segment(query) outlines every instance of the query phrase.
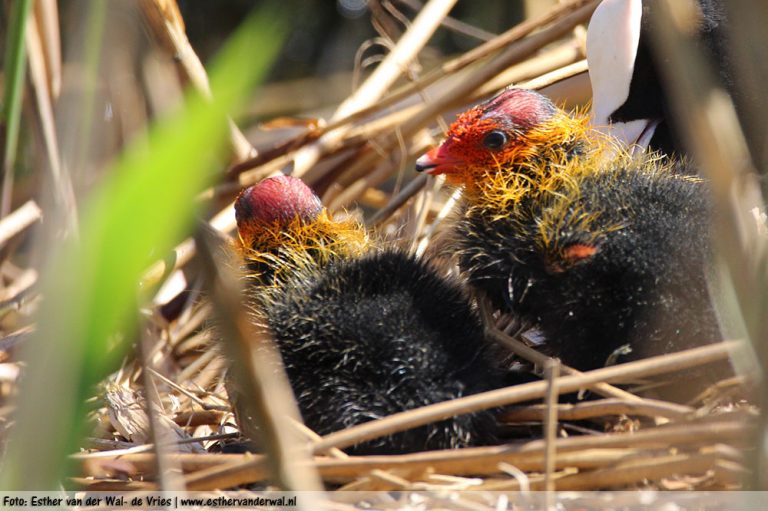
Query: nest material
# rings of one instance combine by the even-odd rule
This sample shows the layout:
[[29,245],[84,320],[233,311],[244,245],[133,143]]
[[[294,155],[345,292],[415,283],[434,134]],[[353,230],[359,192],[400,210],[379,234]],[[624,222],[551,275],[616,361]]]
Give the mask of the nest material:
[[[369,425],[321,438],[297,422],[294,426],[314,452],[295,464],[296,469],[312,472],[329,488],[340,490],[493,490],[712,489],[739,489],[747,472],[744,452],[749,451],[757,410],[744,400],[742,379],[721,382],[690,406],[648,399],[608,384],[611,367],[582,375],[564,367],[562,374],[534,349],[494,328],[499,319],[487,314],[489,333],[521,357],[548,369],[550,379],[498,392],[495,401],[474,395],[455,405],[452,413],[536,399],[546,402],[509,408],[500,419],[527,437],[499,446],[387,456],[348,456],[339,449],[369,435],[417,423],[426,411],[415,410]],[[577,26],[587,20],[597,1],[576,0],[559,4],[540,19],[529,20],[383,96],[354,94],[345,104],[345,114],[334,116],[329,123],[315,122],[256,155],[235,127],[231,138],[239,162],[229,170],[230,183],[213,188],[208,195],[230,197],[236,190],[292,165],[294,174],[319,191],[330,211],[366,215],[368,224],[393,243],[421,253],[437,252],[442,223],[456,201],[438,180],[405,177],[404,164],[434,143],[432,121],[512,83],[533,88],[546,87],[565,99],[585,87],[582,35]],[[163,298],[148,325],[142,357],[127,363],[104,392],[105,406],[94,414],[96,427],[85,452],[73,456],[82,463],[81,475],[72,482],[83,489],[113,491],[167,488],[157,466],[176,466],[183,478],[175,483],[191,490],[215,490],[267,484],[272,476],[264,454],[225,454],[220,451],[240,438],[222,381],[226,364],[218,351],[210,348],[206,322],[212,307],[194,291]],[[176,11],[162,8],[170,2],[146,0],[141,5],[159,42],[171,53],[182,56],[179,65],[193,83],[205,83]],[[665,358],[663,369],[642,361],[616,371],[645,377],[726,357],[725,346],[711,346]],[[33,270],[13,272],[7,268],[3,303],[24,303]],[[40,217],[37,207],[25,206],[1,222],[0,237],[4,242]],[[187,241],[171,269],[163,262],[148,270],[144,284],[156,283],[169,270],[183,269],[195,254]],[[557,404],[557,393],[587,388],[602,398],[576,404]],[[17,338],[13,333],[3,338],[2,352],[12,359]],[[0,378],[8,396],[15,385],[15,374],[4,371]],[[387,60],[376,73],[401,75],[402,68]],[[218,217],[211,224],[224,232],[234,226]],[[420,100],[417,92],[426,89],[428,99]],[[153,387],[145,401],[147,382]],[[168,463],[157,465],[158,456]]]

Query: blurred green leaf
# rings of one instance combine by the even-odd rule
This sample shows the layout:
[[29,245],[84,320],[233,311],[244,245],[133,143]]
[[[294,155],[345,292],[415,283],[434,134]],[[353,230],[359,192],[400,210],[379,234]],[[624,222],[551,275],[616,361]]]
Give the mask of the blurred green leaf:
[[3,182],[2,197],[0,201],[0,214],[4,215],[8,213],[10,206],[10,201],[19,132],[26,63],[26,53],[24,41],[26,31],[25,29],[32,4],[31,0],[19,0],[11,4],[8,31],[6,35],[4,63],[4,87],[2,111],[2,120],[5,125],[5,138],[3,158]]
[[243,24],[219,55],[211,73],[212,103],[191,94],[182,113],[151,128],[148,144],[131,146],[108,174],[108,178],[83,209],[81,240],[66,242],[51,259],[44,288],[45,301],[40,314],[39,327],[24,356],[29,365],[21,391],[17,421],[0,476],[0,488],[7,490],[51,490],[57,487],[65,470],[67,455],[75,450],[81,437],[86,398],[93,392],[93,386],[113,369],[124,350],[112,347],[116,339],[130,339],[142,294],[137,287],[142,271],[155,259],[164,256],[189,230],[196,210],[194,197],[221,171],[228,132],[225,115],[238,109],[257,79],[263,75],[282,41],[283,20],[263,8]]

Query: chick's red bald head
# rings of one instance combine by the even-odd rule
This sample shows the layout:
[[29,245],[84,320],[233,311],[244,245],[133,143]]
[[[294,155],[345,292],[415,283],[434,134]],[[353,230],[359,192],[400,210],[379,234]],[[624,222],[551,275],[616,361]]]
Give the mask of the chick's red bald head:
[[520,150],[526,146],[526,134],[532,129],[541,125],[554,116],[557,109],[549,99],[534,91],[523,89],[510,88],[487,101],[459,115],[446,134],[446,140],[439,146],[431,150],[416,161],[416,169],[433,175],[448,174],[452,181],[461,181],[477,169],[489,169],[506,164],[513,160]]
[[235,202],[235,214],[239,230],[257,224],[275,224],[286,225],[298,218],[308,222],[315,220],[322,210],[321,200],[300,179],[289,176],[278,176],[264,180],[242,191]]

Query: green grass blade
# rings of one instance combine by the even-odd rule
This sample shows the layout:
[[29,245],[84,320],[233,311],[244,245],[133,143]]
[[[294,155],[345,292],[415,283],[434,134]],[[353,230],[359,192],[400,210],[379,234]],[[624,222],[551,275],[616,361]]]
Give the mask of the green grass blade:
[[282,41],[281,21],[261,11],[241,27],[219,56],[210,77],[215,100],[210,103],[195,95],[188,98],[184,112],[151,128],[148,144],[131,146],[114,166],[107,179],[83,209],[80,242],[70,241],[58,250],[47,272],[38,330],[24,355],[29,364],[18,402],[17,425],[10,440],[0,479],[1,490],[54,490],[65,473],[67,455],[75,450],[82,436],[85,400],[93,391],[94,385],[114,369],[135,326],[136,308],[142,297],[137,285],[142,272],[151,261],[163,256],[190,229],[195,210],[194,196],[221,170],[228,131],[225,114],[237,111],[256,80],[263,75]]
[[3,151],[3,184],[0,196],[0,216],[5,216],[10,210],[10,202],[14,168],[19,135],[21,111],[26,65],[26,57],[24,41],[27,23],[33,0],[19,0],[11,3],[11,9],[6,44],[5,62],[4,71],[6,80],[3,100],[2,119],[5,126],[6,136]]

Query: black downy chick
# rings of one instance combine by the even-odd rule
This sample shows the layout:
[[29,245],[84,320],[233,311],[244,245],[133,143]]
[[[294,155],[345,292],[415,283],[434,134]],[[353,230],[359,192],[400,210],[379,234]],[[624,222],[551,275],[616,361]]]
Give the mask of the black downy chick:
[[[434,174],[446,173],[449,181],[465,185],[463,205],[455,225],[455,242],[460,267],[473,287],[490,297],[495,306],[537,326],[545,341],[548,352],[579,370],[596,369],[611,361],[624,361],[662,354],[721,340],[718,322],[709,297],[706,281],[710,255],[709,229],[710,209],[706,184],[681,163],[652,157],[631,158],[603,135],[588,131],[585,116],[569,116],[535,91],[510,89],[461,115],[448,131],[445,142],[419,159],[416,168]],[[606,164],[605,153],[615,154]]]
[[[243,191],[236,203],[240,241],[238,245],[249,281],[248,298],[255,320],[267,325],[272,331],[305,422],[314,431],[322,435],[410,409],[504,386],[503,374],[492,362],[479,320],[461,289],[453,282],[439,276],[427,264],[404,253],[377,249],[367,240],[365,230],[353,223],[330,220],[316,196],[298,178],[275,177]],[[349,449],[356,454],[387,454],[488,444],[495,442],[496,422],[490,411],[453,418],[361,444]]]

